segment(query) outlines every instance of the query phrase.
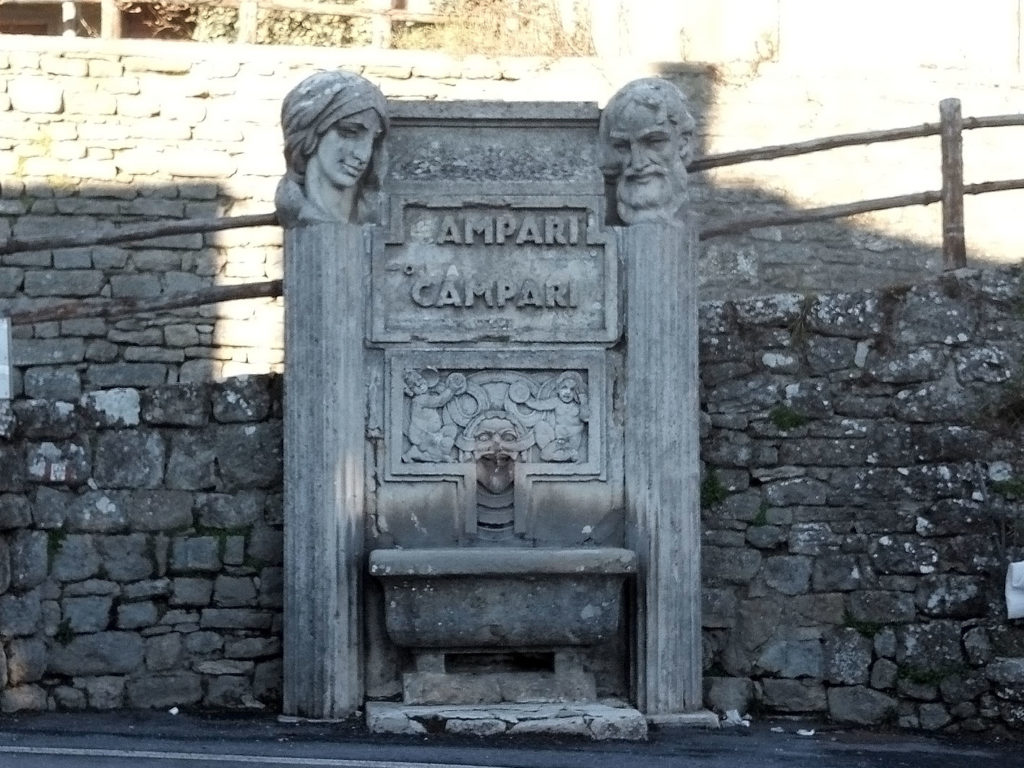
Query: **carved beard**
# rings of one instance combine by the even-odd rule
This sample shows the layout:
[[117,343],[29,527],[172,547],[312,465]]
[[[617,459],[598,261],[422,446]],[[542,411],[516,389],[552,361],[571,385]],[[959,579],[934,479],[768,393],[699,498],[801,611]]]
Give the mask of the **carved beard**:
[[640,181],[629,178],[626,172],[619,177],[616,187],[617,201],[617,210],[623,222],[628,224],[640,221],[669,221],[674,220],[679,209],[687,199],[687,173],[682,161],[678,160],[669,168],[658,168],[650,172]]

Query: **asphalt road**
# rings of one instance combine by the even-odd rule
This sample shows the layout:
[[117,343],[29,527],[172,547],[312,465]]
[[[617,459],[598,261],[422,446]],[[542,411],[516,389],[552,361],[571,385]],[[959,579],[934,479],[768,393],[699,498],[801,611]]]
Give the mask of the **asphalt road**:
[[796,735],[795,730],[813,725],[781,722],[712,731],[669,729],[656,730],[648,743],[595,743],[568,738],[476,739],[440,735],[416,738],[370,736],[357,723],[341,725],[283,724],[269,717],[237,719],[130,712],[106,714],[7,716],[0,719],[0,768],[281,768],[297,766],[316,768],[671,768],[915,768],[1024,768],[1024,743],[993,739],[955,740],[907,734],[815,729],[814,735]]

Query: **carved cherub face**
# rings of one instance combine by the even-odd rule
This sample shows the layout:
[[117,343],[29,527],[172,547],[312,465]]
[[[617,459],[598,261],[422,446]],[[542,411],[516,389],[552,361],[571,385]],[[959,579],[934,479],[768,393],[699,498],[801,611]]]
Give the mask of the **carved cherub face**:
[[376,139],[382,130],[382,122],[378,114],[372,109],[364,109],[337,122],[321,137],[309,166],[316,166],[322,177],[337,188],[352,187],[363,177],[370,163]]
[[686,200],[687,184],[686,164],[689,160],[693,123],[682,96],[675,87],[665,81],[641,80],[627,85],[613,98],[602,116],[600,132],[602,143],[602,171],[615,185],[618,214],[627,224],[639,221],[673,219]]

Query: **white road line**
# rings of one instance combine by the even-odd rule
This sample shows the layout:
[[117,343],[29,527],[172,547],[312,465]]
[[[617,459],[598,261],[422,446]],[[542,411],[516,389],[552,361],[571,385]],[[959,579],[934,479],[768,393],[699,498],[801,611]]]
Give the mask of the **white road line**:
[[220,754],[89,748],[67,748],[32,746],[0,746],[0,754],[17,754],[77,757],[112,758],[130,759],[189,760],[197,762],[242,762],[255,764],[309,766],[324,768],[504,768],[503,766],[441,763],[433,763],[359,759],[343,759],[254,755]]

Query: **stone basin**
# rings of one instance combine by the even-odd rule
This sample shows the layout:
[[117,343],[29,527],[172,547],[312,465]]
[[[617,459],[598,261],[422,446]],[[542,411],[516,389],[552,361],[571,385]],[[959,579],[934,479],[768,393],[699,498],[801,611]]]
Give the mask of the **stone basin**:
[[491,548],[439,548],[435,549],[383,549],[370,552],[370,573],[382,582],[385,592],[385,615],[388,634],[397,645],[416,649],[501,648],[508,649],[594,645],[614,636],[620,624],[624,580],[637,569],[635,552],[614,548],[542,549]]

